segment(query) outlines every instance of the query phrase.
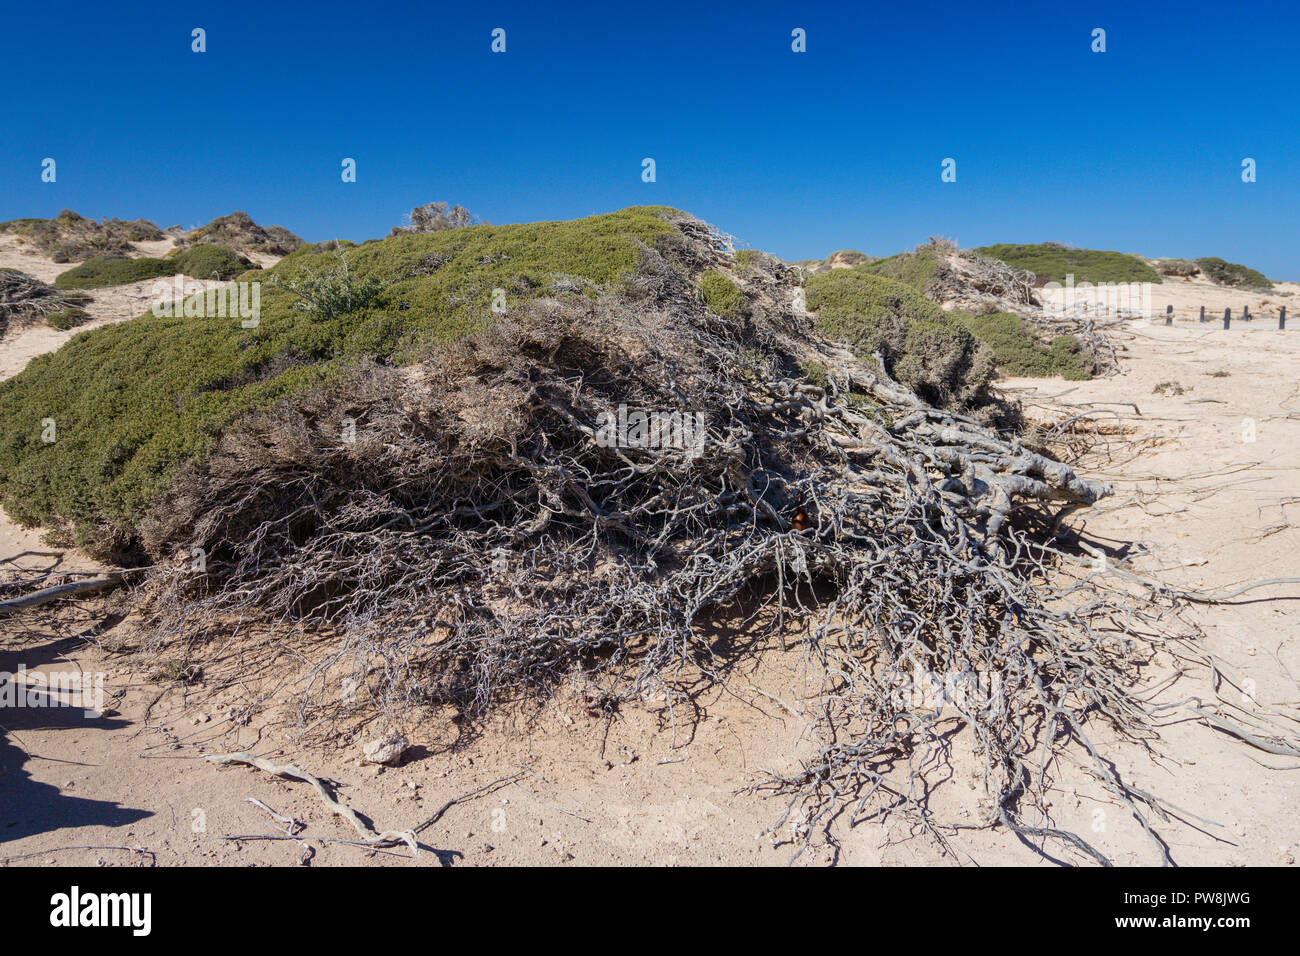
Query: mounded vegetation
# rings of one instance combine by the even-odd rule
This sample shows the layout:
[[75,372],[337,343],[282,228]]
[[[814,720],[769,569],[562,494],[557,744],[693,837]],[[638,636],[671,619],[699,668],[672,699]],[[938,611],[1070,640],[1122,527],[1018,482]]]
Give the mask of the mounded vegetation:
[[1153,268],[1163,276],[1170,276],[1178,278],[1191,278],[1201,273],[1201,267],[1195,262],[1188,259],[1157,259],[1152,264]]
[[1068,380],[1083,380],[1093,376],[1092,362],[1084,353],[1074,335],[1062,334],[1053,337],[1046,345],[1034,336],[1019,317],[1011,313],[996,313],[978,314],[954,313],[954,318],[992,351],[998,371],[1003,375],[1026,377],[1047,377],[1060,376]]
[[58,263],[79,261],[100,256],[125,256],[137,251],[133,243],[140,241],[154,241],[164,238],[162,231],[154,223],[141,219],[130,221],[115,219],[91,220],[71,210],[64,210],[54,219],[27,218],[0,223],[0,232],[14,235]]
[[807,308],[816,314],[816,328],[825,336],[848,344],[863,357],[880,352],[888,373],[931,403],[942,405],[967,405],[983,401],[994,370],[993,355],[960,323],[914,289],[898,281],[853,269],[841,269],[810,277],[806,287]]
[[167,258],[175,264],[178,273],[195,279],[229,280],[237,277],[248,270],[256,268],[255,264],[245,257],[225,247],[219,245],[203,244],[181,251],[174,251]]
[[89,289],[111,287],[176,274],[177,270],[173,260],[155,258],[95,257],[57,276],[54,281],[54,287],[61,289]]
[[174,275],[183,275],[198,279],[230,280],[255,267],[251,261],[223,247],[214,245],[202,245],[179,251],[164,258],[119,258],[97,257],[59,275],[53,284],[60,289],[96,289]]
[[1073,274],[1075,282],[1112,283],[1145,282],[1158,283],[1162,281],[1160,274],[1139,257],[1118,252],[1069,248],[1053,241],[1039,244],[997,244],[976,248],[972,251],[980,255],[999,260],[1014,268],[1026,270],[1035,273],[1039,287],[1049,282],[1065,283],[1067,274]]
[[[237,318],[217,319],[145,316],[79,334],[57,352],[37,357],[22,373],[0,384],[0,478],[7,510],[25,523],[70,522],[88,534],[108,526],[131,538],[148,506],[182,463],[203,457],[219,434],[242,416],[318,384],[361,360],[406,363],[430,346],[457,340],[489,323],[493,289],[503,288],[511,305],[546,293],[579,291],[587,284],[616,286],[637,269],[647,246],[671,244],[676,231],[650,206],[577,221],[460,229],[398,237],[359,245],[331,243],[305,247],[270,269],[263,284],[260,326],[245,330]],[[306,307],[294,289],[341,271],[345,256],[349,275],[381,282],[384,291],[353,312],[326,314]],[[40,421],[48,417],[58,422],[58,442],[42,443]],[[172,268],[184,255],[159,261]]]
[[[1059,335],[1048,341],[1013,313],[996,311],[991,305],[972,311],[931,309],[914,299],[899,307],[904,313],[952,328],[962,328],[990,350],[998,373],[1015,376],[1062,376],[1073,379],[1092,377],[1091,364],[1073,335]],[[906,285],[930,303],[943,299],[945,291],[952,291],[981,280],[957,274],[944,256],[961,255],[951,243],[933,239],[913,250],[857,265],[852,271]],[[933,399],[944,394],[960,394],[964,388],[977,395],[981,393],[972,380],[961,384],[945,383],[947,391],[931,389],[926,393]],[[972,361],[967,376],[974,372],[982,375],[987,365],[982,358]],[[853,280],[835,279],[835,286],[850,287]],[[931,347],[942,349],[941,337],[935,333]],[[810,285],[810,289],[824,281],[824,276],[818,276]],[[927,388],[919,383],[908,381],[914,387]]]
[[904,283],[919,292],[925,293],[927,286],[937,275],[940,265],[934,245],[924,245],[915,250],[860,264],[855,268],[868,274],[880,276]]
[[299,236],[278,225],[267,227],[259,226],[246,212],[236,211],[228,215],[215,218],[207,224],[185,234],[182,241],[192,245],[211,244],[246,254],[253,253],[284,257],[302,247],[305,243]]
[[1243,265],[1228,262],[1218,257],[1208,257],[1195,260],[1197,265],[1207,278],[1219,285],[1237,288],[1265,291],[1273,290],[1273,283],[1261,273]]

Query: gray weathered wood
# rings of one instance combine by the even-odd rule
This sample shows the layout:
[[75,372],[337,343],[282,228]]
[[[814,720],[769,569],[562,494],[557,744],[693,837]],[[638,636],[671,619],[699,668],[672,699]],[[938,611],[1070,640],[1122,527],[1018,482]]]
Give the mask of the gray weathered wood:
[[13,612],[30,609],[63,598],[98,592],[121,582],[125,576],[125,572],[112,572],[103,576],[49,587],[20,597],[0,601],[0,616]]

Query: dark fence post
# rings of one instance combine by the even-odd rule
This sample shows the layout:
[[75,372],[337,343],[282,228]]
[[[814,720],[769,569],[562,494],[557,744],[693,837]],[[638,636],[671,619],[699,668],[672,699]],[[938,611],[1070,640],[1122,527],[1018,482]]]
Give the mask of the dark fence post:
[[1249,311],[1249,307],[1250,306],[1246,305],[1243,310],[1243,321],[1250,321],[1251,317]]
[[1286,308],[1284,304],[1280,309],[1279,322],[1279,329],[1284,330],[1286,326]]
[[1172,304],[1167,305],[1165,326],[1173,325],[1173,308]]
[[1223,329],[1230,329],[1231,311],[1230,307],[1225,309],[1223,324]]
[[1206,321],[1205,314],[1206,309],[1204,305],[1200,306],[1200,311],[1199,322],[1203,323]]

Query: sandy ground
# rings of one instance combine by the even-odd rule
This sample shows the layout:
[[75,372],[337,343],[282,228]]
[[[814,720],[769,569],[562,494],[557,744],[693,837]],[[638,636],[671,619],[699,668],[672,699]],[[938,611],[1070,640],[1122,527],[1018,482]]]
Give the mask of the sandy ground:
[[[157,679],[130,654],[131,629],[102,602],[90,599],[41,617],[0,620],[0,672],[33,669],[103,673],[108,712],[94,719],[73,708],[0,710],[0,861],[13,865],[104,864],[352,864],[385,865],[784,864],[792,858],[791,827],[763,836],[783,808],[775,798],[743,791],[770,771],[792,770],[814,742],[804,699],[808,678],[798,658],[761,631],[719,635],[739,663],[727,686],[699,693],[690,711],[651,700],[601,716],[574,692],[474,731],[444,715],[412,714],[402,728],[413,746],[402,766],[381,770],[359,762],[359,743],[378,732],[374,725],[298,723],[295,690],[277,675],[298,675],[315,648],[232,638],[209,654],[202,681],[189,686]],[[1122,427],[1125,442],[1092,457],[1093,471],[1116,484],[1116,495],[1074,521],[1084,536],[1132,572],[1194,590],[1223,591],[1256,579],[1300,574],[1300,384],[1300,331],[1136,325],[1123,334],[1123,373],[1088,382],[1006,381],[1035,417],[1090,412],[1103,427]],[[1291,865],[1300,846],[1300,770],[1268,769],[1288,765],[1211,728],[1177,701],[1214,698],[1203,669],[1180,675],[1164,656],[1143,677],[1143,690],[1170,706],[1155,753],[1094,730],[1125,779],[1181,808],[1157,828],[1179,865]],[[1208,646],[1269,705],[1300,700],[1297,586],[1253,590],[1231,605],[1187,605],[1161,623],[1164,634],[1202,633]],[[1052,864],[999,829],[951,830],[952,856],[900,820],[841,821],[831,828],[837,846],[819,837],[799,864]],[[1157,864],[1160,856],[1132,818],[1081,769],[1068,761],[1056,769],[1049,822],[1079,832],[1120,865]],[[310,787],[245,767],[218,768],[200,755],[244,749],[337,781],[339,798],[383,828],[403,829],[437,816],[421,833],[421,855],[348,846],[356,832],[328,812]],[[990,808],[970,760],[958,756],[930,799],[938,820],[959,824],[976,823]],[[229,841],[223,835],[284,833],[282,826],[249,797],[303,824],[300,841]],[[0,556],[42,546],[37,535],[0,522]],[[274,703],[245,723],[249,707],[269,696]],[[1047,849],[1060,859],[1087,862],[1057,845]],[[63,567],[90,566],[73,553]]]
[[[6,336],[0,343],[0,381],[18,373],[36,356],[55,350],[79,332],[142,315],[157,302],[173,300],[174,284],[163,282],[168,294],[160,297],[154,293],[159,286],[157,280],[151,279],[102,289],[90,290],[93,299],[81,308],[91,316],[90,321],[74,329],[60,331],[41,323],[30,325]],[[57,263],[24,247],[15,236],[0,235],[0,268],[15,268],[47,283],[52,283],[59,274],[74,267],[76,263]],[[173,241],[168,238],[158,241],[134,243],[141,257],[164,258],[174,247]],[[220,286],[220,281],[187,279],[184,286],[190,293]],[[248,257],[264,268],[278,261],[277,257],[254,254]]]
[[[1214,322],[1221,326],[1225,309],[1231,309],[1233,322],[1240,322],[1245,310],[1249,310],[1252,326],[1269,325],[1276,328],[1281,307],[1287,308],[1289,325],[1299,321],[1295,315],[1300,306],[1300,282],[1276,282],[1271,292],[1230,289],[1217,285],[1202,277],[1184,279],[1165,277],[1163,282],[1150,284],[1132,291],[1133,308],[1152,313],[1163,319],[1169,306],[1173,306],[1175,323],[1199,322],[1201,306],[1205,307],[1207,323]],[[1113,290],[1043,289],[1038,291],[1045,306],[1061,308],[1068,302],[1080,304],[1086,301],[1092,306],[1109,304],[1112,311],[1119,303],[1119,293]]]

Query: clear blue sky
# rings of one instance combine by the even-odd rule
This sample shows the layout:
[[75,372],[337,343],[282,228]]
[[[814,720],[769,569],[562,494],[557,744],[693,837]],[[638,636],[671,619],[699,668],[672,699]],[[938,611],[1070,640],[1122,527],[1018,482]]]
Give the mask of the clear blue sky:
[[[382,236],[415,204],[445,198],[495,223],[571,218],[635,204],[664,203],[694,212],[751,245],[790,259],[818,257],[844,247],[884,256],[941,233],[969,245],[1046,240],[1165,256],[1221,255],[1279,278],[1300,279],[1300,5],[1292,2],[952,3],[501,3],[70,2],[9,4],[0,38],[0,71],[8,94],[0,143],[0,218],[55,215],[60,209],[193,226],[237,208],[314,240]],[[492,28],[507,29],[507,53],[489,52]],[[358,182],[340,182],[342,158],[358,160]],[[193,27],[206,28],[208,53],[190,52]],[[1092,28],[1107,29],[1107,53],[1090,52]],[[957,183],[940,183],[943,158],[957,159]],[[44,157],[57,159],[57,183],[39,181]],[[1241,183],[1242,158],[1256,159],[1258,182]],[[641,159],[656,159],[658,182],[641,182]],[[790,52],[794,27],[806,29],[808,52]]]

